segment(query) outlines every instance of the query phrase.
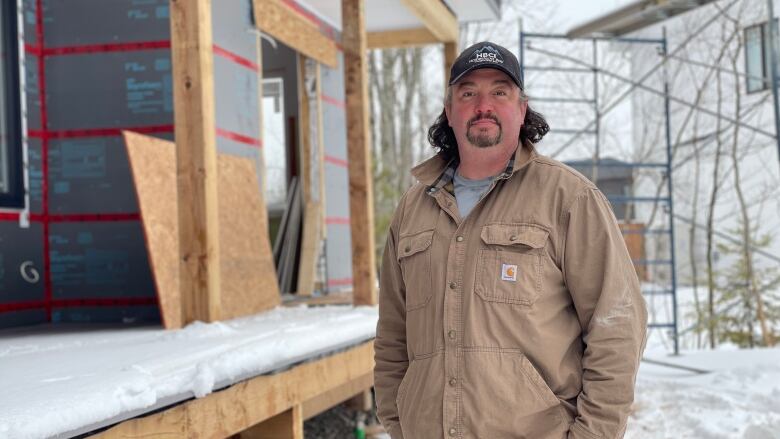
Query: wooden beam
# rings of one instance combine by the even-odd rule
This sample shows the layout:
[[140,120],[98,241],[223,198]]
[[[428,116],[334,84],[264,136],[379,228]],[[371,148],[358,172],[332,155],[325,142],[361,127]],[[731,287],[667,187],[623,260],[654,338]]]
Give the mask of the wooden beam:
[[363,376],[353,380],[307,401],[303,403],[303,419],[307,420],[323,412],[336,405],[350,400],[357,395],[362,398],[367,391],[370,395],[370,389],[373,385],[373,373],[368,373]]
[[376,285],[372,178],[370,148],[369,105],[367,83],[367,73],[366,40],[364,0],[342,0],[342,45],[344,53],[344,64],[346,107],[347,145],[349,183],[354,301],[354,305],[375,305],[377,301]]
[[[263,58],[262,53],[262,38],[258,31],[255,36],[256,42],[256,57],[258,66],[256,78],[257,78],[257,89],[258,127],[259,139],[264,139],[265,133],[263,107],[263,67],[262,62]],[[261,188],[261,193],[263,196],[263,202],[267,204],[265,196],[267,185],[267,162],[265,156],[265,148],[259,148],[258,152],[260,161],[260,173],[259,177]],[[264,209],[264,220],[265,228],[264,232],[270,237],[270,225],[267,209]]]
[[170,0],[171,39],[177,169],[177,192],[178,204],[180,281],[183,325],[198,320],[209,322],[220,319],[220,259],[217,196],[217,157],[216,146],[211,15],[211,0]]
[[456,42],[447,42],[443,44],[444,64],[444,71],[445,89],[447,88],[450,78],[450,70],[452,66],[457,58],[458,54],[458,48]]
[[338,63],[337,58],[337,48],[335,42],[323,35],[319,28],[304,17],[279,0],[253,0],[255,23],[260,30],[277,39],[296,51],[331,67],[336,68]]
[[368,49],[378,49],[408,47],[421,46],[440,43],[437,37],[427,28],[414,28],[412,29],[406,29],[387,31],[369,32],[367,36]]
[[[297,287],[296,291],[298,296],[312,296],[314,291],[321,237],[321,204],[319,200],[319,179],[317,193],[313,191],[314,186],[313,181],[314,157],[321,158],[318,152],[313,151],[314,145],[318,145],[319,136],[318,115],[311,113],[317,110],[315,90],[308,90],[307,77],[316,79],[316,62],[308,61],[306,56],[298,54],[298,81],[299,101],[298,105],[299,125],[299,133],[300,181],[302,185],[302,190],[304,210],[301,249],[298,267]],[[318,165],[316,174],[320,174]]]
[[312,297],[298,297],[284,301],[283,306],[297,307],[303,305],[311,306],[332,305],[349,305],[353,303],[353,295],[351,290],[346,290],[340,291],[331,292],[327,295]]
[[[322,96],[322,84],[321,65],[316,62],[316,109],[318,141],[318,168],[319,200],[322,207],[320,210],[320,222],[321,238],[325,240],[327,228],[325,221],[326,192],[325,191],[325,158],[323,113]],[[324,281],[327,282],[326,278]]]
[[458,40],[458,23],[454,14],[444,4],[441,0],[400,0],[424,25],[440,42],[453,42]]
[[329,391],[352,381],[359,380],[373,371],[373,342],[369,341],[343,352],[299,365],[280,373],[260,376],[236,384],[224,390],[212,393],[204,397],[181,403],[161,412],[123,422],[95,436],[101,438],[139,439],[153,437],[178,438],[209,437],[226,437],[238,433]]
[[303,422],[301,404],[297,404],[290,409],[246,430],[239,435],[240,439],[304,439],[303,430]]

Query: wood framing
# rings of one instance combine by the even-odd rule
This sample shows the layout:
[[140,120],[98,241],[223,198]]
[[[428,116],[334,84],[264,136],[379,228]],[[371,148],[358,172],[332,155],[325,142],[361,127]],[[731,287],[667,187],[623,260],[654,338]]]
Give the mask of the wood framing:
[[367,83],[367,66],[364,0],[342,0],[342,43],[344,54],[344,64],[346,107],[347,146],[350,204],[353,279],[354,294],[353,299],[355,305],[375,305],[377,301],[376,283],[372,181],[370,146],[369,105]]
[[[220,317],[225,319],[254,314],[273,308],[281,303],[267,229],[266,207],[260,190],[255,164],[251,159],[227,154],[218,154],[219,237],[221,246],[220,263]],[[152,271],[164,325],[167,330],[182,327],[180,273],[178,249],[180,245],[177,216],[178,204],[176,179],[176,148],[173,142],[140,134],[123,131],[138,202]]]
[[[316,195],[313,191],[313,157],[322,163],[322,156],[319,152],[319,145],[321,126],[318,126],[320,119],[318,114],[312,114],[312,100],[320,98],[315,94],[316,90],[309,90],[306,78],[307,60],[306,55],[298,54],[298,80],[299,100],[298,107],[299,123],[300,179],[302,186],[303,203],[304,207],[301,248],[298,270],[297,294],[303,296],[311,296],[314,290],[321,237],[321,230],[323,229],[320,196],[321,181],[317,182],[318,189]],[[315,76],[318,70],[310,65],[312,72]],[[317,163],[317,178],[322,177]],[[319,105],[314,105],[315,112],[319,109]],[[315,144],[318,151],[312,151]],[[317,137],[312,140],[312,133]]]
[[377,49],[407,47],[420,46],[440,43],[437,37],[427,28],[414,28],[412,29],[407,29],[387,31],[369,32],[367,35],[367,44],[369,49]]
[[[300,424],[305,416],[307,401],[313,400],[333,390],[357,381],[364,385],[373,385],[364,378],[373,371],[373,342],[369,341],[343,352],[297,366],[277,374],[259,376],[206,396],[179,404],[163,411],[123,422],[97,435],[98,438],[137,438],[162,437],[170,438],[225,437],[250,429],[250,434],[256,430],[258,424],[271,419],[271,425],[281,425],[286,417]],[[278,414],[291,413],[275,419]],[[282,436],[291,439],[297,436]],[[294,413],[300,409],[300,416]]]
[[418,17],[428,30],[437,38],[439,42],[453,42],[458,40],[458,23],[456,18],[452,12],[439,0],[401,0],[401,3],[405,5],[414,15]]
[[333,68],[337,67],[337,50],[335,42],[322,34],[317,26],[279,0],[253,0],[253,6],[255,22],[259,29],[282,42],[296,51]]
[[450,78],[450,71],[451,67],[454,63],[458,55],[458,48],[456,42],[447,42],[443,44],[444,64],[444,72],[445,90],[448,85]]
[[288,410],[244,431],[239,435],[240,439],[304,439],[303,430],[303,422],[301,404],[297,404]]
[[197,320],[209,322],[220,319],[220,258],[217,198],[217,169],[212,42],[211,0],[170,0],[171,42],[177,166],[178,221],[179,225],[179,252],[182,324]]
[[306,420],[318,415],[336,405],[356,397],[356,395],[362,398],[366,393],[370,393],[370,389],[373,385],[373,373],[369,373],[345,383],[344,384],[307,401],[302,405],[303,411],[303,419]]

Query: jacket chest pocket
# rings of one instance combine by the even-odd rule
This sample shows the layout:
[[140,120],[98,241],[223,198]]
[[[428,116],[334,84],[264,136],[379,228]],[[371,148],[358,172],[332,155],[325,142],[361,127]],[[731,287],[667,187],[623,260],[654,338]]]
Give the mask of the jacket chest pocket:
[[531,224],[493,224],[482,227],[481,238],[488,248],[480,250],[476,268],[475,292],[485,301],[529,306],[533,304],[542,292],[542,259],[549,232],[539,226]]
[[412,311],[424,307],[430,300],[432,296],[431,261],[431,246],[433,238],[434,230],[428,230],[400,237],[397,249],[397,255],[406,288],[406,312]]

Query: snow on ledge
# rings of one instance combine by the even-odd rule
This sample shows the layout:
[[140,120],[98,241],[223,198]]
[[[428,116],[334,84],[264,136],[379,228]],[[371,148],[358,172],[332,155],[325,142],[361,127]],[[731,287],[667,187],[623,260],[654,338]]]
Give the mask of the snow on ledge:
[[0,332],[0,437],[37,438],[70,436],[90,431],[194,396],[201,397],[238,381],[277,370],[358,344],[374,337],[378,315],[376,307],[333,306],[310,308],[302,307],[281,307],[253,316],[209,324],[196,322],[180,330],[166,331],[158,327],[108,328],[91,326],[69,327],[65,325],[28,328]]

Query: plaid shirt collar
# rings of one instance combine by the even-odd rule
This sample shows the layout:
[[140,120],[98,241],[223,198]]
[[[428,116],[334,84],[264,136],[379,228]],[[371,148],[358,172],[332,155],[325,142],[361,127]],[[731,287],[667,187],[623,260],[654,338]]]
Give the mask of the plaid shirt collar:
[[[453,182],[454,176],[459,164],[458,158],[452,158],[445,168],[445,169],[432,185],[428,186],[427,192],[429,195],[433,195],[441,189],[444,188]],[[513,173],[517,151],[515,151],[510,158],[504,171],[495,178],[497,179],[508,179]]]

